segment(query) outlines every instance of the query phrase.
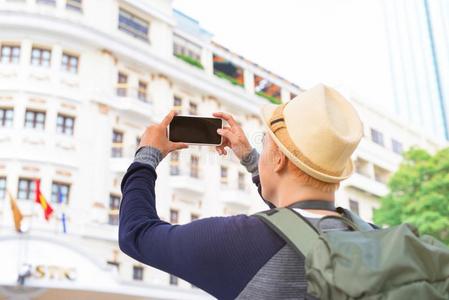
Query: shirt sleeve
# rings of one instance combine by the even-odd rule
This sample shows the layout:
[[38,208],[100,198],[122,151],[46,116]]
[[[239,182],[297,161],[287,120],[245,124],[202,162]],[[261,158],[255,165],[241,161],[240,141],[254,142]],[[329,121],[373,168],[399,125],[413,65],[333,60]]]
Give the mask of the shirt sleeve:
[[179,277],[202,289],[218,299],[234,299],[263,265],[278,251],[285,245],[284,241],[256,217],[242,214],[228,217],[212,217],[196,220],[183,225],[173,225],[160,219],[156,210],[155,185],[157,175],[153,167],[149,164],[136,161],[131,164],[121,183],[122,195],[119,218],[119,246],[124,253],[141,262]]
[[245,167],[247,171],[251,173],[253,182],[256,186],[258,190],[260,196],[264,202],[268,205],[270,209],[275,208],[275,206],[270,202],[263,198],[262,193],[262,187],[260,183],[259,171],[258,170],[258,162],[260,158],[259,154],[255,148],[253,148],[250,153],[243,157],[240,163]]

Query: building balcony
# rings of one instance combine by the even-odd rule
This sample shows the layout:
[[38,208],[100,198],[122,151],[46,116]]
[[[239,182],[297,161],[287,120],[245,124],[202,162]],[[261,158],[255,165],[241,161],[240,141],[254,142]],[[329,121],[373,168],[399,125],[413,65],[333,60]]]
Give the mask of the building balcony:
[[116,90],[116,95],[114,99],[113,103],[109,103],[115,108],[119,110],[123,113],[131,117],[143,118],[143,119],[147,120],[153,117],[153,109],[152,102],[146,92],[140,90],[136,88],[132,88],[121,85],[117,85]]
[[390,171],[394,170],[398,167],[402,160],[401,156],[388,149],[377,144],[366,138],[363,138],[358,147],[357,152],[359,153],[363,153],[363,157],[364,159],[373,163],[385,169]]
[[379,197],[384,197],[388,192],[388,186],[371,178],[357,173],[354,173],[351,177],[342,183],[342,187],[352,187],[362,191],[373,195]]
[[200,195],[204,193],[206,189],[204,181],[200,175],[196,176],[188,172],[181,170],[177,171],[171,170],[170,175],[169,182],[172,188],[182,193],[185,193],[193,195]]
[[24,91],[41,95],[53,95],[65,99],[69,99],[73,101],[79,101],[81,96],[80,91],[80,80],[78,74],[73,74],[55,70],[49,67],[27,65],[25,68],[18,64],[2,64],[0,66],[0,90],[17,91]]
[[251,206],[251,202],[250,202],[252,198],[249,189],[246,187],[240,187],[236,185],[226,185],[222,184],[219,194],[220,200],[224,205],[228,206],[237,211],[242,210],[246,210]]

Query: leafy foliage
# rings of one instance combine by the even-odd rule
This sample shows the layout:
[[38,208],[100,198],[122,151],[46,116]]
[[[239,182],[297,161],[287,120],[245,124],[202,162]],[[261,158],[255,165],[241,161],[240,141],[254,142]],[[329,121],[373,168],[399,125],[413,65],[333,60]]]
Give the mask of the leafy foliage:
[[232,84],[238,86],[243,87],[243,83],[239,82],[236,78],[233,77],[228,75],[225,73],[224,72],[215,70],[214,73],[217,77],[224,79],[228,81]]
[[275,104],[280,104],[281,102],[281,100],[273,96],[267,94],[261,91],[255,93],[257,94],[257,95],[266,99]]
[[200,69],[204,69],[203,65],[197,60],[189,56],[180,54],[176,54],[175,56],[180,59],[187,63]]
[[401,223],[410,223],[417,227],[421,234],[428,234],[433,236],[449,245],[449,148],[443,149],[432,155],[423,149],[413,148],[404,154],[404,160],[397,172],[391,178],[388,185],[390,192],[381,201],[381,208],[375,211],[374,220],[377,224],[384,225],[397,225]]

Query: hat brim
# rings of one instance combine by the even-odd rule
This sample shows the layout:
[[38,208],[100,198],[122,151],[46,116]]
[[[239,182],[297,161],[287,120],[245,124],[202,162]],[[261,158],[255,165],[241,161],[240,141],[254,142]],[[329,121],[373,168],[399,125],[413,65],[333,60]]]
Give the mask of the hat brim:
[[340,176],[332,176],[319,171],[311,167],[292,154],[282,143],[272,131],[270,128],[269,122],[274,111],[278,106],[273,104],[267,104],[262,107],[261,111],[261,115],[265,128],[277,145],[290,161],[307,174],[315,178],[324,182],[333,183],[337,183],[342,181],[346,179],[352,175],[354,170],[354,165],[351,159],[349,159],[347,164],[346,164],[345,168]]

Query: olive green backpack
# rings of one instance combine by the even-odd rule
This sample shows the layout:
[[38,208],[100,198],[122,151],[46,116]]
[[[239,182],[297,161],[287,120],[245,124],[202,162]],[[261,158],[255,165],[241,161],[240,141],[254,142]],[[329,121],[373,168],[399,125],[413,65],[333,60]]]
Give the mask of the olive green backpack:
[[431,300],[436,299],[449,300],[449,247],[429,236],[419,236],[416,230],[409,224],[405,224],[384,229],[375,229],[356,215],[342,208],[336,208],[341,216],[325,216],[318,223],[318,228],[321,221],[328,218],[337,218],[354,230],[350,231],[336,231],[320,232],[306,219],[290,208],[275,208],[254,214],[263,221],[278,234],[301,255],[305,256],[305,264],[308,299],[312,298],[337,300],[344,299],[389,300],[414,299]]

